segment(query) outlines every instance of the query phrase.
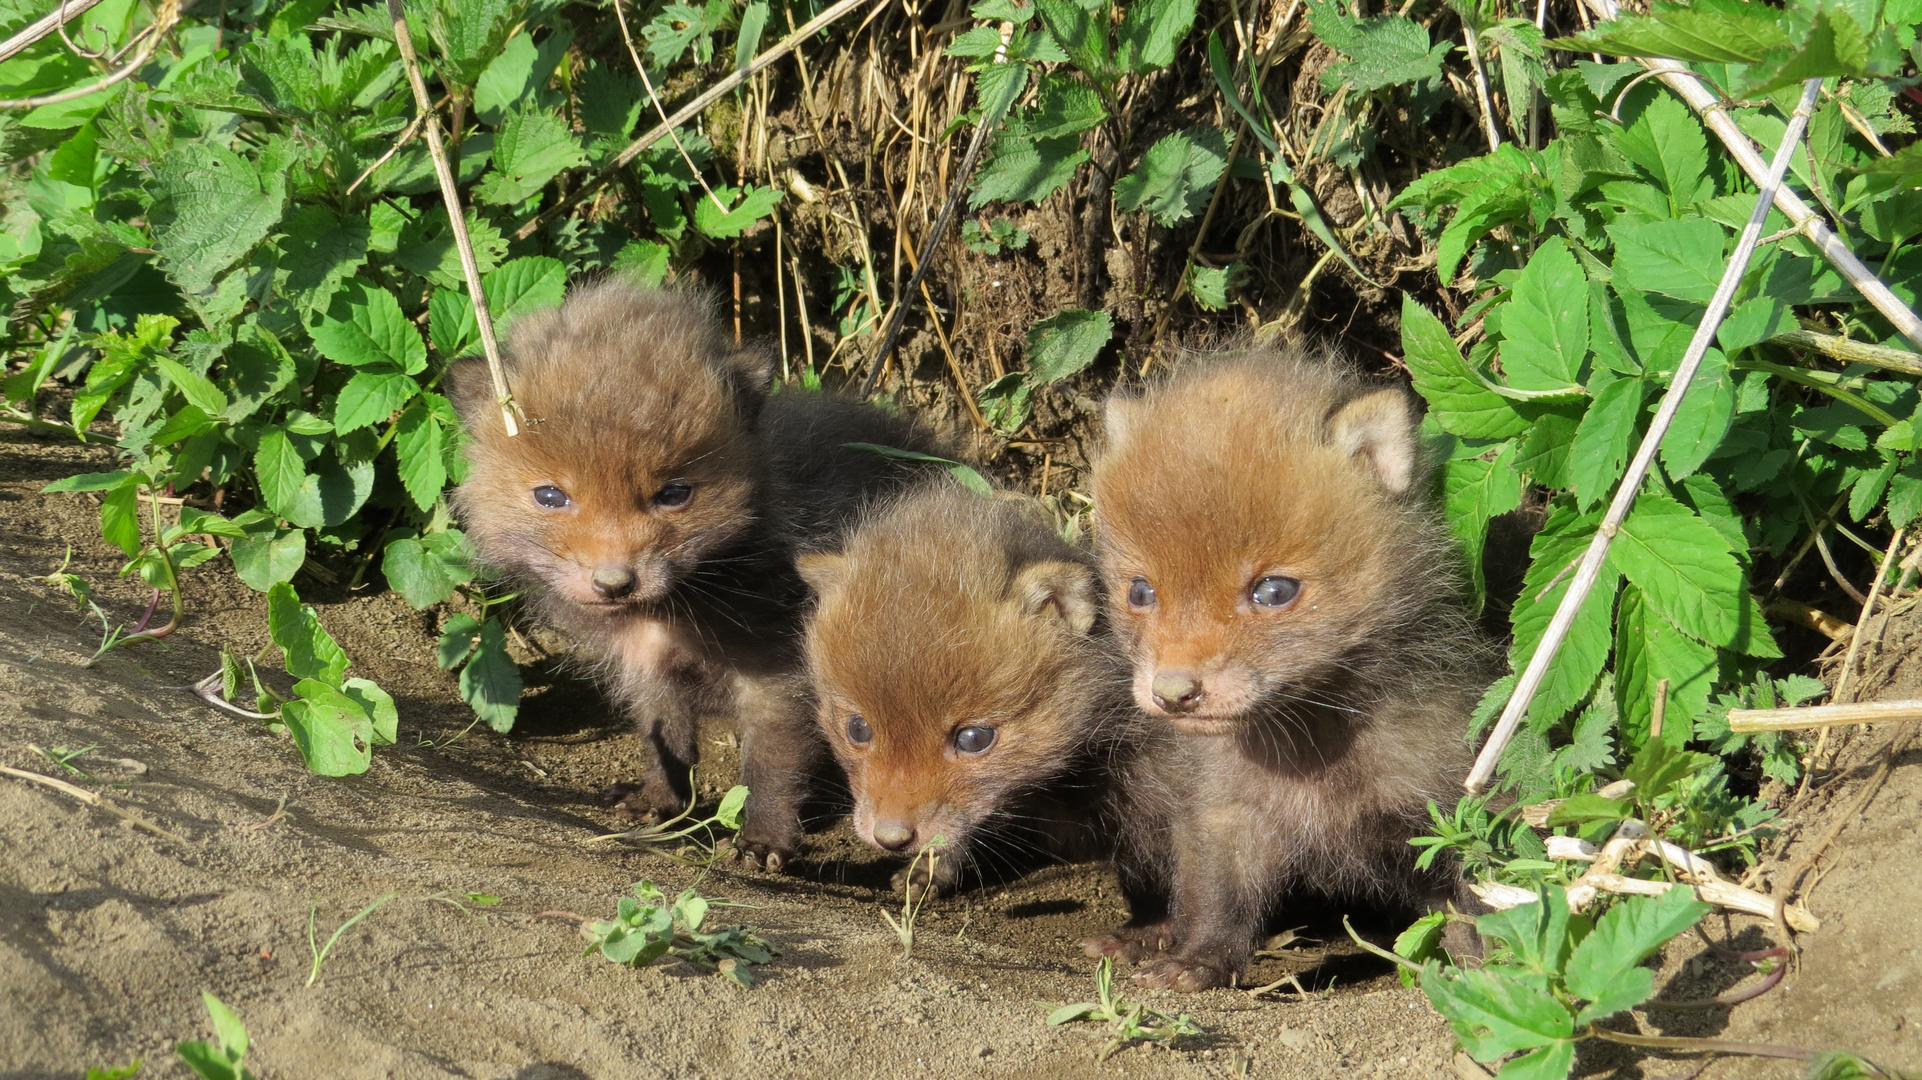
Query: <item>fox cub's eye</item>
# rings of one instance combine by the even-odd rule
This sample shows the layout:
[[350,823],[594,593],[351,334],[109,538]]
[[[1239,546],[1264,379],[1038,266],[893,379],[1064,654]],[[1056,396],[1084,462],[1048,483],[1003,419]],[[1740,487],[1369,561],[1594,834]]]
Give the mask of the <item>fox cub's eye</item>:
[[1274,576],[1261,579],[1255,584],[1250,593],[1250,599],[1255,605],[1280,608],[1287,606],[1298,596],[1301,586],[1298,580],[1287,577]]
[[986,752],[995,742],[997,733],[994,727],[975,725],[960,729],[955,735],[954,744],[957,750],[965,754],[976,755]]
[[1128,602],[1130,607],[1139,609],[1153,606],[1156,601],[1156,592],[1146,579],[1137,577],[1131,580],[1128,593]]
[[655,505],[664,508],[677,508],[687,504],[691,497],[692,491],[691,485],[679,481],[666,484],[655,494],[653,501]]
[[846,729],[849,739],[856,744],[868,744],[872,738],[872,731],[867,721],[861,715],[850,715],[847,721]]
[[555,485],[541,485],[533,489],[533,498],[537,505],[547,508],[554,509],[564,508],[570,504],[571,500],[565,491]]

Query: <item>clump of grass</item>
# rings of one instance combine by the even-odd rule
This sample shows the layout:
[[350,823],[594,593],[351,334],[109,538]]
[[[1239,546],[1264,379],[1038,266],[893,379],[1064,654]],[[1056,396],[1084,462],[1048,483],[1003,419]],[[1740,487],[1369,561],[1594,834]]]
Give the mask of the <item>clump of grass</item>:
[[590,922],[585,931],[593,941],[583,955],[597,951],[608,960],[641,968],[665,958],[679,959],[704,970],[718,971],[745,988],[753,984],[752,967],[770,963],[780,949],[744,926],[730,925],[707,928],[707,917],[714,906],[745,906],[703,897],[693,888],[684,889],[670,904],[665,894],[648,879],[634,884],[634,896],[621,898],[614,920]]
[[[884,908],[880,911],[883,919],[895,933],[903,948],[902,959],[907,959],[911,954],[915,938],[915,923],[921,910],[935,891],[934,881],[941,849],[945,846],[945,838],[937,835],[911,860],[907,869],[905,894],[901,914],[898,920]],[[924,855],[927,861],[924,876],[917,878],[917,870]]]
[[1096,1056],[1103,1061],[1117,1051],[1137,1043],[1154,1043],[1172,1046],[1180,1037],[1204,1034],[1203,1030],[1186,1014],[1170,1015],[1124,997],[1113,988],[1113,961],[1103,957],[1096,971],[1097,1000],[1064,1005],[1054,1009],[1047,1018],[1046,1024],[1054,1026],[1080,1021],[1093,1021],[1107,1025],[1110,1040]]
[[318,979],[325,960],[342,935],[351,927],[397,896],[397,892],[390,891],[365,907],[338,927],[323,945],[318,944],[316,930],[317,904],[310,911],[309,942],[313,960],[306,986],[311,987]]

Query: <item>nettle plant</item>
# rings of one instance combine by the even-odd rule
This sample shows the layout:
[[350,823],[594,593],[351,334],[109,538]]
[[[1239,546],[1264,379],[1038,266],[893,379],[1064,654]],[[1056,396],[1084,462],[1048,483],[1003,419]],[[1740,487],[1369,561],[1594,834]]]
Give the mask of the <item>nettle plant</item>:
[[[520,685],[503,629],[448,511],[445,490],[460,479],[459,423],[438,385],[449,363],[479,348],[480,333],[450,221],[415,113],[387,8],[312,0],[200,6],[171,26],[138,74],[97,92],[0,117],[8,159],[24,164],[0,182],[0,296],[9,311],[0,338],[26,365],[4,381],[7,421],[111,443],[123,468],[51,487],[100,492],[103,529],[151,584],[180,602],[179,572],[222,552],[188,537],[218,538],[241,580],[261,591],[288,587],[297,575],[358,586],[375,569],[418,609],[465,594],[478,613],[451,618],[439,653],[482,720],[501,732],[514,724]],[[542,214],[587,170],[607,167],[656,116],[612,19],[577,32],[551,2],[423,0],[406,4],[409,29],[443,119],[482,289],[498,329],[530,309],[559,303],[571,276],[611,268],[651,282],[769,214],[780,192],[706,185],[713,147],[694,130],[639,153],[626,168],[633,197],[584,217]],[[656,86],[673,72],[744,59],[756,49],[769,7],[716,3],[657,6],[634,29]],[[22,98],[92,85],[101,73],[54,34],[0,65],[0,98]],[[72,25],[76,49],[131,48],[172,6],[106,0]],[[0,2],[0,28],[9,33],[45,13],[42,3]],[[160,496],[189,503],[175,521],[162,520]],[[716,58],[716,35],[733,35],[738,56]],[[44,390],[72,387],[66,415]],[[156,518],[143,532],[141,499]]]

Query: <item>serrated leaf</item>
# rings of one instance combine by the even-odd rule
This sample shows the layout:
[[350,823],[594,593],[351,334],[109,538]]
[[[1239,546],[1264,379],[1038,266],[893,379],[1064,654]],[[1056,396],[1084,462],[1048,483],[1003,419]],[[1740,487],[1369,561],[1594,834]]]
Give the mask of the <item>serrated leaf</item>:
[[1448,1020],[1465,1047],[1477,1060],[1491,1061],[1512,1052],[1550,1045],[1570,1038],[1573,1032],[1570,1014],[1549,992],[1545,979],[1502,968],[1475,969],[1447,967],[1432,961],[1424,967],[1420,985],[1434,1007]]
[[1067,184],[1080,164],[1090,158],[1088,152],[1080,148],[1079,135],[1040,140],[1005,133],[994,136],[991,158],[980,167],[969,201],[971,209],[996,200],[1038,203]]
[[102,501],[100,509],[101,528],[104,539],[120,548],[130,558],[139,554],[143,547],[140,527],[137,489],[131,484],[110,490]]
[[475,189],[476,198],[485,203],[507,206],[519,204],[537,193],[561,171],[584,164],[587,158],[577,138],[560,117],[544,109],[528,108],[509,112],[496,132],[492,157],[493,168]]
[[696,200],[694,219],[696,227],[704,235],[715,238],[730,238],[738,236],[757,221],[771,213],[784,194],[778,190],[749,186],[739,190],[729,187],[718,187],[713,194],[730,207],[724,214],[712,200],[704,197]]
[[426,370],[426,350],[418,330],[402,313],[397,299],[385,288],[369,286],[357,280],[347,282],[331,301],[327,313],[310,329],[316,349],[328,359],[350,367],[384,364],[410,376]]
[[[1591,543],[1600,517],[1580,515],[1565,497],[1551,505],[1548,519],[1531,544],[1531,561],[1511,614],[1514,638],[1510,648],[1511,667],[1518,672],[1525,669],[1571,583],[1576,563]],[[1530,715],[1541,727],[1557,721],[1587,696],[1608,660],[1615,595],[1620,575],[1608,562],[1579,609],[1570,630],[1530,705]]]
[[267,504],[278,516],[298,523],[309,521],[317,525],[320,514],[317,500],[310,500],[304,490],[307,475],[304,462],[284,430],[269,429],[262,435],[254,462],[261,493]]
[[291,213],[282,225],[285,234],[279,242],[280,251],[279,270],[286,274],[283,288],[304,310],[324,305],[343,281],[365,262],[371,238],[370,225],[365,217],[353,217],[343,220],[325,206],[305,205]]
[[1777,65],[1774,61],[1784,50],[1778,51],[1750,70],[1745,94],[1760,95],[1810,79],[1864,74],[1870,59],[1869,44],[1861,26],[1844,10],[1837,8],[1818,8],[1799,47]]
[[1126,71],[1143,74],[1164,68],[1173,62],[1178,47],[1191,31],[1196,17],[1196,0],[1138,0],[1127,5],[1116,37],[1115,56],[1117,65]]
[[1110,85],[1118,74],[1109,43],[1109,23],[1105,9],[1098,18],[1073,0],[1035,0],[1035,8],[1050,37],[1059,45],[1074,65],[1097,84]]
[[141,478],[140,474],[125,470],[117,470],[112,472],[79,474],[56,480],[41,488],[42,493],[109,491],[137,484]]
[[1692,510],[1657,490],[1646,490],[1638,498],[1634,508],[1620,530],[1611,549],[1611,561],[1644,593],[1651,607],[1691,637],[1711,645],[1730,645],[1737,635],[1739,598],[1742,587],[1742,571],[1721,535]]
[[[1057,139],[1074,135],[1097,126],[1108,117],[1094,88],[1064,73],[1056,73],[1044,76],[1038,87],[1036,107],[1025,121],[1025,134],[1034,139]],[[1000,40],[992,28],[983,27],[993,33],[997,46]]]
[[1743,349],[1764,341],[1794,326],[1792,313],[1788,306],[1777,300],[1765,296],[1753,298],[1733,307],[1717,329],[1717,340],[1726,354],[1734,355]]
[[176,360],[166,355],[154,356],[154,364],[166,377],[172,388],[181,394],[189,404],[209,417],[220,415],[226,410],[228,403],[224,395],[209,379],[192,371]]
[[1033,384],[1026,372],[1016,370],[983,386],[977,394],[977,401],[988,424],[1006,437],[1016,434],[1028,418]]
[[[542,256],[512,259],[483,277],[482,288],[498,334],[505,335],[512,323],[530,312],[559,306],[564,298],[567,277],[565,265],[558,259]],[[472,323],[472,309],[463,298],[461,303],[467,309],[468,319]]]
[[332,637],[321,625],[312,607],[302,604],[292,586],[284,582],[272,586],[267,592],[270,637],[283,653],[286,670],[298,679],[311,680],[330,686],[338,686],[349,661]]
[[1391,87],[1442,78],[1442,61],[1454,47],[1450,42],[1431,44],[1429,30],[1401,14],[1361,20],[1341,50],[1350,60],[1330,67],[1323,75],[1322,84],[1332,92],[1346,82],[1352,85],[1352,92],[1364,94]]
[[1505,1062],[1497,1076],[1497,1080],[1565,1080],[1573,1070],[1576,1054],[1576,1043],[1572,1040],[1558,1041]]
[[452,670],[467,659],[478,642],[480,623],[473,615],[460,611],[448,617],[437,646],[437,661],[442,670]]
[[1662,741],[1679,746],[1691,733],[1694,719],[1703,713],[1720,671],[1716,649],[1691,638],[1653,608],[1642,590],[1632,585],[1623,590],[1616,630],[1615,690],[1623,749],[1641,748],[1649,739],[1655,702],[1661,694],[1661,681],[1668,680]]
[[1569,456],[1568,471],[1572,487],[1583,508],[1590,507],[1606,498],[1623,475],[1632,441],[1641,416],[1643,385],[1639,378],[1620,378],[1598,368],[1590,379],[1591,402],[1575,432]]
[[1608,798],[1592,793],[1583,793],[1564,799],[1550,811],[1547,821],[1549,828],[1606,820],[1617,820],[1630,816],[1634,810],[1633,804],[1623,800]]
[[1176,132],[1161,138],[1150,148],[1135,171],[1116,181],[1113,190],[1117,206],[1126,211],[1145,210],[1157,223],[1169,227],[1205,209],[1215,183],[1225,169],[1228,149],[1226,133],[1217,128],[1200,128]]
[[1522,490],[1522,477],[1514,470],[1515,448],[1513,442],[1504,442],[1497,447],[1469,456],[1474,451],[1461,451],[1443,467],[1443,486],[1446,517],[1462,547],[1472,586],[1473,609],[1479,613],[1486,595],[1482,559],[1490,519],[1519,507]]
[[1402,305],[1402,346],[1417,392],[1428,402],[1431,412],[1446,431],[1468,438],[1502,439],[1524,432],[1528,426],[1527,420],[1495,392],[1471,369],[1442,323],[1406,293]]
[[1736,11],[1701,8],[1672,8],[1652,15],[1624,14],[1612,21],[1600,24],[1593,31],[1547,42],[1549,47],[1578,52],[1600,52],[1621,56],[1660,58],[1717,63],[1755,63],[1771,50],[1790,46],[1791,40],[1773,19]]
[[[417,609],[424,609],[449,598],[459,586],[472,579],[473,571],[468,562],[466,546],[461,534],[452,530],[421,537],[402,535],[390,541],[383,552],[382,575]],[[455,631],[456,622],[450,620],[449,627],[443,637],[444,646]]]
[[1207,267],[1197,263],[1191,265],[1187,278],[1190,293],[1202,308],[1213,311],[1225,310],[1230,304],[1228,294],[1229,290],[1238,286],[1245,270],[1244,263],[1236,261],[1220,268]]
[[1580,387],[1582,368],[1588,353],[1588,282],[1562,238],[1554,236],[1538,247],[1515,282],[1512,299],[1502,310],[1501,368],[1510,385],[1529,390],[1561,390]]
[[1654,972],[1639,965],[1659,947],[1696,923],[1712,909],[1685,887],[1674,887],[1657,897],[1625,897],[1602,916],[1593,930],[1575,949],[1566,965],[1566,984],[1572,992],[1590,1001],[1577,1019],[1585,1025],[1644,1002],[1653,994]]
[[281,218],[285,200],[285,176],[274,171],[265,175],[252,163],[213,139],[181,139],[155,168],[153,190],[156,196],[151,216],[155,247],[160,253],[164,270],[188,293],[200,293],[212,288],[213,281],[261,241]]
[[1479,934],[1504,941],[1525,970],[1542,975],[1559,974],[1566,961],[1570,946],[1568,928],[1570,914],[1565,891],[1557,886],[1540,889],[1538,902],[1519,904],[1511,908],[1476,917],[1476,928]]
[[396,442],[400,479],[414,505],[423,512],[430,512],[447,482],[443,425],[426,404],[409,407],[399,420]]
[[1613,269],[1619,279],[1636,289],[1660,293],[1695,303],[1707,303],[1716,291],[1723,269],[1724,233],[1721,226],[1704,217],[1611,226],[1607,231],[1617,247]]
[[1736,385],[1725,355],[1712,347],[1707,350],[1694,377],[1686,391],[1661,446],[1663,464],[1671,479],[1680,480],[1695,472],[1714,454],[1726,436],[1733,419],[1736,403]]
[[1087,367],[1112,337],[1113,329],[1112,318],[1108,313],[1078,309],[1068,309],[1032,325],[1027,335],[1029,344],[1028,371],[1037,384],[1046,385],[1059,381]]
[[344,434],[384,421],[395,413],[419,392],[419,384],[411,377],[399,371],[358,371],[341,389],[335,405],[335,428],[338,433]]
[[507,654],[505,628],[496,617],[482,624],[476,648],[459,675],[459,686],[462,697],[481,720],[499,734],[512,730],[517,714],[523,682],[519,668]]
[[[1656,91],[1628,126],[1617,134],[1613,144],[1623,155],[1646,172],[1669,195],[1668,217],[1681,218],[1692,204],[1715,195],[1714,184],[1708,170],[1707,134],[1689,107],[1667,91]],[[1721,269],[1718,258],[1715,269]]]

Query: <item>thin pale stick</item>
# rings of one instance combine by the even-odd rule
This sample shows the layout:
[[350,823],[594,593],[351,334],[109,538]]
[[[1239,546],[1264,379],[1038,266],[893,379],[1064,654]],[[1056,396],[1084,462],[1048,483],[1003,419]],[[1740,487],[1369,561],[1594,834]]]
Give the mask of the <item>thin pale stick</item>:
[[[613,5],[623,42],[649,97],[664,125],[668,124],[668,116],[651,79],[635,48],[621,0],[613,0]],[[730,210],[715,194],[701,175],[701,170],[693,160],[672,126],[668,126],[668,136],[700,186],[720,213],[726,215]]]
[[1706,352],[1728,310],[1758,242],[1769,208],[1809,119],[1822,80],[1809,79],[1758,194],[1755,206],[1709,306],[1611,503],[1562,600],[1489,739],[1463,785],[1472,794],[1479,794],[1488,782],[1589,592],[1598,580],[1611,542],[1631,510],[1657,451]]
[[1845,362],[1856,362],[1914,376],[1922,376],[1922,356],[1901,349],[1803,330],[1793,330],[1769,338],[1767,343],[1796,349],[1816,351]]
[[24,51],[55,30],[99,4],[104,0],[62,0],[55,10],[24,28],[0,44],[0,63],[5,61]]
[[1864,632],[1877,604],[1901,543],[1906,534],[1906,527],[1896,530],[1882,561],[1877,566],[1875,579],[1864,603],[1847,651],[1842,671],[1838,677],[1833,697],[1838,703],[1842,700],[1854,674],[1856,661],[1861,644],[1866,636]]
[[1465,17],[1463,21],[1466,49],[1472,72],[1477,99],[1483,122],[1484,131],[1491,152],[1498,151],[1502,142],[1495,120],[1492,101],[1480,56],[1479,39],[1474,28]]
[[[1909,308],[1856,257],[1852,251],[1794,191],[1778,183],[1773,204],[1824,254],[1839,273],[1910,341],[1922,348],[1922,318]],[[1731,155],[1754,182],[1759,184],[1769,169],[1748,138],[1732,120],[1722,103],[1699,84],[1698,77],[1675,61],[1666,59],[1641,59],[1636,62],[1655,73],[1677,96],[1699,113],[1705,125],[1724,143]],[[1602,18],[1612,20],[1619,14],[1615,0],[1586,0]]]
[[139,49],[135,56],[120,68],[91,84],[45,95],[20,99],[0,100],[0,108],[32,108],[79,99],[109,88],[133,76],[151,59],[161,39],[179,19],[179,0],[168,0],[157,9],[154,22],[138,35]]
[[543,226],[607,184],[632,160],[676,127],[694,118],[707,107],[764,68],[788,54],[810,36],[863,5],[883,6],[890,0],[840,0],[778,43],[756,57],[753,61],[720,80],[668,117],[666,121],[637,138],[609,163],[586,180],[572,193],[516,230],[512,238],[517,241],[531,237]]
[[454,174],[448,162],[438,117],[422,77],[401,0],[386,0],[396,41],[418,111],[425,120],[425,131],[429,149],[460,258],[494,390],[506,433],[511,437],[519,435],[519,426],[482,284]]
[[1728,717],[1732,732],[1743,733],[1813,729],[1860,724],[1905,722],[1922,720],[1922,701],[1907,700],[1894,702],[1852,703],[1766,709],[1730,709]]
[[137,814],[125,811],[98,795],[59,779],[24,770],[0,766],[0,773],[39,784],[71,796],[88,805],[103,809],[141,828],[184,845],[188,843],[185,839],[150,822]]

